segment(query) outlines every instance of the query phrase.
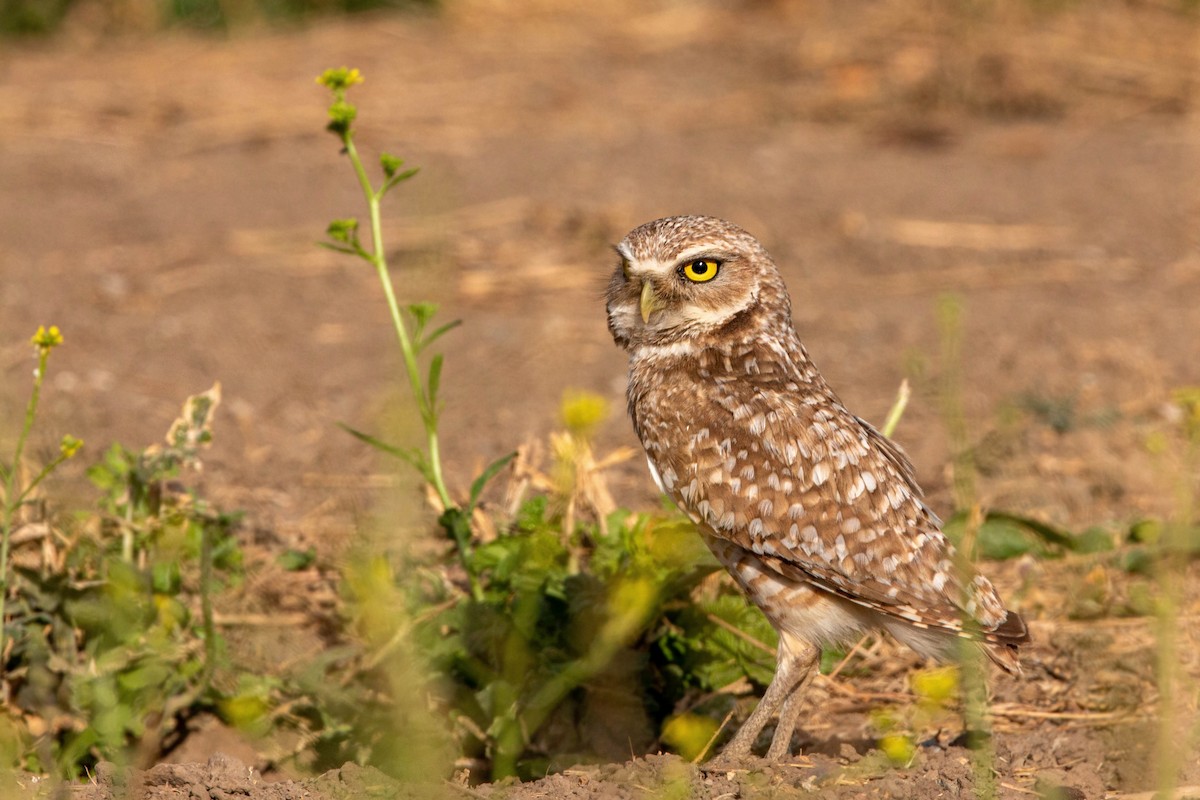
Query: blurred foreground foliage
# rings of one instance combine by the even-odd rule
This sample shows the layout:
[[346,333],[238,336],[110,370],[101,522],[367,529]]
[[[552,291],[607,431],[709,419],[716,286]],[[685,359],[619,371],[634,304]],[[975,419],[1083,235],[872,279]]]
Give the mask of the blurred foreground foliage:
[[[8,568],[1,685],[6,711],[0,718],[0,751],[5,765],[80,778],[101,759],[124,762],[133,747],[156,754],[183,735],[183,721],[215,699],[210,680],[223,651],[213,623],[212,594],[241,576],[241,552],[232,534],[238,517],[216,510],[176,480],[184,468],[198,468],[200,450],[210,442],[212,417],[220,399],[219,386],[188,400],[163,443],[136,452],[115,444],[87,473],[100,492],[99,511],[65,518],[47,516],[44,499],[26,500],[12,532],[16,546]],[[5,471],[20,471],[23,465],[12,464]]]
[[[358,642],[342,655],[336,685],[315,675],[304,682],[311,704],[294,712],[311,723],[322,768],[357,759],[403,777],[428,777],[436,761],[412,756],[439,738],[421,726],[422,696],[427,696],[437,718],[450,719],[452,742],[440,736],[441,766],[448,771],[452,756],[476,778],[533,777],[580,760],[622,757],[630,748],[646,748],[685,729],[705,731],[697,753],[716,730],[716,724],[687,729],[677,718],[717,704],[722,712],[731,705],[730,686],[744,691],[769,682],[774,666],[775,631],[727,582],[710,579],[722,572],[688,520],[673,511],[642,513],[596,506],[606,466],[623,458],[594,458],[589,432],[606,404],[595,395],[577,394],[564,401],[565,432],[552,437],[553,460],[545,473],[517,459],[511,483],[535,488],[511,503],[512,514],[476,508],[466,537],[443,519],[446,546],[419,558],[398,559],[365,552],[346,573],[347,618]],[[322,716],[335,706],[350,717]],[[621,736],[605,741],[603,732],[616,730]]]

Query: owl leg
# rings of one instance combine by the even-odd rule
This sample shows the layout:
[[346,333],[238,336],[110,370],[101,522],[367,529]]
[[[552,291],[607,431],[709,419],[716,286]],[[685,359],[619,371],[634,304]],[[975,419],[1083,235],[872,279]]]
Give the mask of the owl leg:
[[[754,711],[723,750],[720,757],[722,761],[748,756],[759,734],[779,707],[784,704],[786,714],[790,716],[784,748],[790,741],[791,732],[794,727],[798,711],[793,709],[798,703],[788,702],[804,685],[820,652],[815,646],[800,642],[785,634],[781,634],[775,675],[771,683]],[[773,753],[780,738],[779,728],[771,747]],[[799,653],[794,649],[800,644]],[[784,721],[781,717],[781,728]]]
[[794,640],[793,645],[799,644],[802,649],[790,656],[796,661],[795,669],[799,676],[783,703],[779,713],[778,723],[769,749],[766,754],[766,759],[770,761],[780,761],[791,754],[791,741],[801,706],[801,699],[816,673],[820,657],[820,648],[813,644]]

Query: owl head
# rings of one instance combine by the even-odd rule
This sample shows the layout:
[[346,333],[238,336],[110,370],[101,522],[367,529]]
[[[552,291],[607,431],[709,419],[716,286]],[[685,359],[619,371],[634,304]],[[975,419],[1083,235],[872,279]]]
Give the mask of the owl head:
[[666,344],[720,331],[724,340],[740,331],[750,334],[769,315],[779,315],[790,324],[790,305],[777,268],[768,253],[755,238],[736,225],[717,218],[702,216],[675,216],[652,221],[632,230],[615,248],[620,259],[607,290],[608,325],[616,342],[626,349],[649,344]]

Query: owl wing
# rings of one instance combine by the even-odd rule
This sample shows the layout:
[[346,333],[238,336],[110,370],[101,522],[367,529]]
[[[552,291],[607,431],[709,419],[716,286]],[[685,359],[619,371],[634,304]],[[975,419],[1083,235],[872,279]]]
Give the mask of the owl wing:
[[964,587],[955,564],[954,549],[940,529],[940,522],[924,502],[909,460],[897,446],[864,421],[850,414],[823,384],[798,393],[793,382],[782,385],[766,380],[742,381],[707,386],[706,397],[673,406],[687,416],[674,426],[684,441],[646,449],[664,487],[681,508],[714,535],[755,553],[764,563],[785,575],[802,579],[853,602],[920,626],[962,633],[964,619],[971,619],[985,635],[1003,637],[1008,614],[990,583],[980,575]]

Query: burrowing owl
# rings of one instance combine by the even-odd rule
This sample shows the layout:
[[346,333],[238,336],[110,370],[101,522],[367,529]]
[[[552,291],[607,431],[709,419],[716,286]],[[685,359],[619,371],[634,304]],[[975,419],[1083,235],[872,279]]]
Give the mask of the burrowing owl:
[[652,221],[632,231],[616,248],[621,260],[607,291],[608,324],[616,342],[630,353],[628,407],[657,485],[694,520],[709,548],[780,633],[776,674],[758,706],[724,750],[725,756],[745,755],[776,710],[780,719],[766,757],[776,760],[788,755],[802,692],[818,661],[821,645],[853,641],[864,632],[883,629],[924,655],[944,660],[960,637],[975,641],[995,663],[1011,673],[1019,671],[1018,646],[1029,638],[1021,617],[1006,610],[991,583],[981,575],[964,581],[937,516],[925,505],[910,462],[899,447],[844,407],[814,366],[793,327],[789,297],[774,261],[755,238],[731,223],[710,217],[682,216]]

